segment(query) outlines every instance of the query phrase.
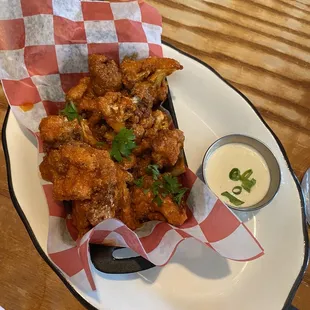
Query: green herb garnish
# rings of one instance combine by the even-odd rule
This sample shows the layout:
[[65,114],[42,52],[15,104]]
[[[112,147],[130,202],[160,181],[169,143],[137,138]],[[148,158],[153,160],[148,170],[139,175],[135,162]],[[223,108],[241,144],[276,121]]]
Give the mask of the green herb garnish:
[[161,206],[163,202],[161,197],[160,196],[160,192],[162,191],[163,185],[161,181],[158,180],[152,183],[151,190],[154,196],[153,202],[157,204],[159,207]]
[[165,188],[168,192],[173,194],[174,193],[178,192],[178,190],[181,186],[181,185],[178,181],[177,177],[174,177],[170,175],[164,175],[163,178],[165,182]]
[[146,172],[151,175],[154,181],[151,187],[151,190],[154,196],[153,202],[154,202],[159,206],[161,206],[163,202],[162,198],[166,197],[170,194],[175,202],[180,206],[182,199],[184,195],[188,189],[186,188],[182,188],[177,178],[172,176],[169,174],[164,175],[162,179],[159,180],[160,173],[158,165],[154,164],[155,165],[150,165],[146,168]]
[[186,192],[187,192],[188,188],[182,188],[178,190],[178,193],[174,194],[174,198],[173,198],[175,202],[179,205],[180,205],[183,197]]
[[159,166],[155,164],[153,165],[148,165],[146,169],[146,172],[149,174],[151,174],[154,180],[157,180],[159,175],[160,175],[159,168],[158,170]]
[[171,194],[173,198],[174,201],[179,205],[180,205],[183,197],[186,192],[187,192],[188,188],[182,187],[181,188],[181,184],[179,182],[177,177],[174,177],[168,174],[163,176],[164,183],[163,185],[166,194]]
[[141,188],[143,185],[143,177],[140,178],[136,180],[134,180],[134,184],[138,187]]
[[241,185],[243,189],[250,193],[252,187],[256,184],[256,180],[255,179],[247,180],[249,179],[245,179],[241,181],[243,182],[242,183]]
[[67,102],[64,109],[60,111],[60,114],[66,117],[69,121],[73,121],[75,119],[81,120],[81,116],[78,113],[78,111],[75,105],[72,101],[68,101],[70,102]]
[[132,129],[130,129],[122,128],[119,132],[114,138],[112,144],[112,148],[110,154],[111,156],[119,162],[122,161],[123,157],[128,157],[131,153],[134,148],[136,148],[135,137],[135,136]]
[[240,200],[228,192],[226,191],[222,193],[221,194],[221,195],[229,199],[230,203],[231,203],[236,206],[242,205],[244,202]]
[[229,178],[234,181],[238,181],[240,178],[240,170],[238,168],[234,168],[230,171],[229,176]]
[[152,183],[151,190],[154,196],[154,197],[153,201],[159,206],[163,205],[162,204],[162,198],[166,198],[170,194],[175,203],[179,205],[181,204],[183,196],[184,196],[188,189],[184,187],[181,187],[181,185],[178,181],[177,177],[174,177],[168,174],[163,176],[163,178],[159,180],[157,173],[155,177],[158,178]]
[[240,186],[235,186],[232,190],[232,191],[235,195],[239,195],[242,191],[242,187]]
[[163,183],[160,181],[157,181],[153,182],[153,183],[151,187],[152,192],[154,195],[155,196],[159,195],[161,189],[163,189]]

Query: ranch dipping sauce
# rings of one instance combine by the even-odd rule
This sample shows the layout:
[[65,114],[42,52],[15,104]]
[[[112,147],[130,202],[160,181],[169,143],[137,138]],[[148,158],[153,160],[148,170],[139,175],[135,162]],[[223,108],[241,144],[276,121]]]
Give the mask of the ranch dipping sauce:
[[222,201],[231,206],[240,208],[253,206],[264,198],[268,191],[270,184],[270,174],[268,166],[265,160],[261,154],[253,148],[245,144],[237,143],[230,143],[221,146],[212,153],[208,159],[205,169],[205,174],[207,183],[210,188]]

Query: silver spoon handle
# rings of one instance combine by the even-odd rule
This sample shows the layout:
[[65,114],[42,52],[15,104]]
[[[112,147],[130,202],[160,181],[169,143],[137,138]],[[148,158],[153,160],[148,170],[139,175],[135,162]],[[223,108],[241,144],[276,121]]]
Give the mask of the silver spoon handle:
[[305,201],[306,213],[306,219],[309,226],[310,224],[310,167],[305,174],[302,181],[301,186],[303,193]]

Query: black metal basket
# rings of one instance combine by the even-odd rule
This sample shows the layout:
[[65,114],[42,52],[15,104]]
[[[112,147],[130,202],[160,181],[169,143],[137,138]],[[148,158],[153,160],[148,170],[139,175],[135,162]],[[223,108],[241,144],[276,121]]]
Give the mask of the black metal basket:
[[[112,274],[120,274],[133,273],[149,269],[156,266],[141,256],[118,259],[113,256],[114,251],[122,248],[118,247],[109,246],[94,244],[90,244],[90,255],[92,262],[96,269],[102,272]],[[166,101],[161,106],[170,113],[172,120],[176,129],[178,125],[176,116],[172,101],[171,95],[169,90]],[[186,163],[185,155],[183,154],[185,162]]]

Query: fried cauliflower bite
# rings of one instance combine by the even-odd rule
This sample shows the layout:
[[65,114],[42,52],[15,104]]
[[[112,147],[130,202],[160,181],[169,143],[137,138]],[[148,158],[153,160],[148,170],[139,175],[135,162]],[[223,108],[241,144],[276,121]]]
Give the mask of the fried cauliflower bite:
[[88,120],[82,119],[80,123],[81,125],[83,136],[83,141],[92,146],[96,146],[99,141],[97,141],[92,132],[87,121]]
[[84,143],[76,142],[71,142],[61,146],[58,150],[52,150],[45,156],[43,161],[40,166],[41,175],[45,180],[50,181],[54,184],[53,189],[53,195],[55,200],[81,200],[90,199],[95,192],[101,191],[113,194],[117,183],[117,178],[116,176],[118,168],[111,159],[108,151],[95,149]]
[[161,168],[167,166],[174,166],[178,160],[181,150],[183,147],[185,137],[184,136],[183,132],[177,129],[170,130],[166,129],[158,132],[157,136],[152,141],[152,158],[153,162],[157,164]]
[[137,107],[132,98],[126,97],[122,93],[118,92],[108,92],[103,96],[98,97],[90,99],[82,99],[79,104],[78,107],[80,113],[85,112],[89,114],[88,120],[92,129],[102,120],[103,120],[111,127],[117,132],[122,128],[125,127],[125,122],[130,118],[134,116],[134,113]]
[[179,226],[183,224],[186,220],[187,218],[186,210],[184,206],[180,206],[174,202],[170,196],[168,196],[163,199],[163,203],[160,207],[156,205],[156,211],[160,213],[166,218],[167,222],[175,226]]
[[[57,150],[52,150],[45,156],[43,161],[40,166],[40,170],[41,174],[44,179],[53,183],[53,196],[55,200],[73,200],[73,217],[75,225],[79,231],[79,235],[83,235],[91,226],[95,226],[103,220],[110,218],[121,217],[128,226],[134,229],[137,227],[134,215],[130,206],[130,194],[126,184],[132,182],[133,178],[131,174],[123,170],[115,163],[111,160],[110,155],[107,151],[95,149],[85,143],[71,142],[62,146]],[[82,220],[84,215],[86,220]]]
[[126,170],[126,171],[131,169],[136,165],[137,161],[136,156],[133,154],[132,154],[128,157],[123,158],[123,160],[117,164],[122,168],[120,169]]
[[131,197],[130,192],[127,186],[127,183],[133,183],[133,177],[129,172],[121,170],[119,170],[118,173],[118,183],[119,203],[119,207],[117,210],[116,217],[119,219],[126,225],[131,229],[134,230],[140,226],[140,225],[135,216],[133,208],[131,206]]
[[88,112],[96,112],[97,106],[97,102],[95,97],[91,98],[83,97],[77,105],[77,106],[79,113]]
[[[173,59],[167,58],[150,57],[145,59],[137,60],[127,57],[125,57],[121,64],[121,68],[123,83],[127,89],[131,89],[138,83],[144,81],[148,79],[152,82],[154,82],[159,73],[164,74],[164,77],[168,76],[174,72],[174,71],[183,69],[179,62]],[[157,72],[157,74],[153,77],[151,76]],[[163,78],[160,79],[163,80]]]
[[148,220],[159,220],[166,221],[171,224],[175,226],[180,226],[186,221],[187,217],[185,206],[176,204],[170,196],[171,195],[162,198],[162,203],[159,207],[154,201],[154,196],[151,190],[144,190],[152,186],[153,180],[149,177],[145,175],[143,188],[141,188],[134,186],[131,191],[131,199],[132,207],[135,213],[136,218],[142,223]]
[[65,143],[70,141],[77,140],[77,141],[82,140],[82,129],[77,120],[72,121],[68,121],[64,116],[51,115],[42,119],[39,126],[40,136],[43,142],[44,148],[46,151],[50,148],[56,148]]
[[133,169],[133,176],[137,179],[145,175],[146,173],[147,166],[151,164],[151,156],[148,154],[144,154],[143,156],[139,157],[137,157],[136,164]]
[[169,127],[170,121],[167,115],[167,114],[160,110],[156,110],[152,112],[152,115],[154,119],[154,122],[152,126],[146,132],[145,136],[150,138],[154,138],[158,132],[158,131],[163,130],[167,130]]
[[131,90],[131,95],[140,99],[146,106],[151,108],[153,105],[157,105],[166,100],[168,92],[168,87],[165,78],[177,70],[181,70],[183,67],[174,59],[165,58],[149,57],[150,58],[139,60],[134,60],[130,58],[125,58],[121,64],[121,69],[123,77],[123,83],[127,89]]
[[152,110],[144,107],[139,104],[136,104],[136,109],[133,116],[131,117],[127,123],[128,127],[132,129],[134,133],[136,138],[136,142],[139,143],[143,137],[145,133],[145,131],[153,126],[155,120],[152,114]]
[[90,78],[88,77],[84,77],[86,78],[82,78],[77,85],[73,87],[67,92],[66,97],[66,98],[69,102],[70,100],[75,102],[81,99],[84,95],[89,86],[90,82]]
[[78,201],[74,201],[72,205],[72,209],[71,214],[73,226],[74,225],[78,231],[78,237],[80,238],[92,228],[92,227],[86,216],[86,214],[84,210],[81,207]]
[[122,76],[118,66],[117,65],[114,60],[109,60],[106,56],[94,54],[89,56],[89,67],[91,82],[91,86],[94,92],[97,96],[101,96],[105,95],[105,93],[109,91],[116,92],[120,91],[122,87]]
[[101,192],[97,192],[92,195],[91,199],[80,201],[76,201],[75,204],[79,206],[79,207],[85,215],[85,216],[92,226],[95,226],[105,219],[114,218],[116,213],[116,208],[119,206],[115,202],[115,191],[103,191]]
[[81,201],[75,201],[75,205],[83,212],[88,222],[93,226],[95,226],[105,219],[114,218],[120,218],[126,225],[132,229],[136,229],[138,224],[135,219],[131,205],[131,199],[129,191],[127,187],[127,182],[132,182],[132,176],[128,173],[117,168],[116,173],[116,183],[114,187],[107,190],[101,190],[96,192],[92,195],[90,199],[85,200]]
[[120,93],[109,92],[103,97],[99,97],[97,100],[97,109],[104,119],[109,126],[113,128],[118,133],[125,125],[126,120],[133,116],[136,109],[136,106],[131,98],[125,97]]
[[132,95],[135,96],[141,100],[146,106],[151,108],[155,105],[158,105],[166,100],[168,92],[168,87],[166,82],[163,76],[163,78],[159,83],[155,83],[148,81],[140,82],[136,84],[133,88],[131,92]]
[[151,116],[148,120],[143,118],[138,123],[133,125],[132,128],[136,136],[136,141],[138,145],[136,149],[135,149],[133,154],[140,155],[146,151],[151,150],[152,140],[156,137],[159,130],[168,129],[170,122],[168,116],[162,110],[156,110],[152,112]]
[[83,119],[79,123],[77,119],[72,121],[68,121],[66,117],[60,116],[56,116],[52,115],[42,119],[39,128],[40,132],[40,136],[43,142],[44,150],[47,151],[53,148],[59,148],[61,145],[71,141],[82,141],[94,146],[95,146],[98,141],[95,138],[89,127],[89,125],[87,121]]

